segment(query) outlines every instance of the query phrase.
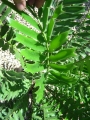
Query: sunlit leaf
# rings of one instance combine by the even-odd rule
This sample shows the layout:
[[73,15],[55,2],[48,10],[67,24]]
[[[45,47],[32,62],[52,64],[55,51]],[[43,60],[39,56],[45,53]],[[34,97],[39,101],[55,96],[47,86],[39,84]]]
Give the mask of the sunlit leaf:
[[66,42],[69,31],[65,31],[67,32],[64,32],[56,36],[55,37],[53,40],[52,39],[49,47],[49,51],[52,52],[59,48],[60,46]]
[[27,62],[24,70],[27,72],[29,72],[33,74],[37,72],[40,72],[44,70],[44,66],[43,66],[39,63],[29,64]]
[[69,58],[75,56],[75,48],[67,48],[69,49],[64,49],[59,52],[55,54],[50,56],[49,59],[51,61],[55,61],[68,59]]
[[21,43],[25,46],[34,50],[43,52],[45,49],[45,47],[41,45],[38,41],[33,40],[32,38],[28,37],[25,36],[20,34],[16,34],[16,37],[13,39]]
[[23,49],[19,52],[22,54],[23,57],[24,55],[25,59],[37,61],[39,61],[40,57],[39,53],[38,53],[35,51],[28,49]]
[[31,37],[32,38],[37,40],[38,38],[38,33],[34,31],[22,24],[17,21],[14,20],[10,18],[7,18],[8,21],[10,26],[18,30],[26,35]]
[[43,99],[44,91],[44,83],[45,79],[43,75],[42,74],[41,78],[35,81],[35,87],[39,87],[37,91],[35,92],[36,96],[36,103],[38,103]]

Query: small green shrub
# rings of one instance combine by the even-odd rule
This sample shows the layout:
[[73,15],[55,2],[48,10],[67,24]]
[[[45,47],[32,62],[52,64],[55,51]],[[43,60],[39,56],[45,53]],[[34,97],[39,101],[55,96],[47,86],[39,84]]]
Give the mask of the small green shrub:
[[[18,73],[14,71],[7,71],[1,68],[0,77],[0,83],[1,87],[0,94],[0,119],[3,120],[60,120],[64,119],[65,120],[72,120],[70,119],[76,120],[80,119],[81,120],[85,120],[90,118],[90,95],[89,97],[90,91],[90,79],[89,81],[90,73],[89,38],[90,37],[89,32],[90,16],[88,12],[86,13],[84,3],[89,0],[61,0],[63,1],[46,0],[46,1],[43,7],[39,9],[37,13],[35,12],[35,8],[27,5],[27,8],[32,15],[28,15],[25,11],[21,12],[16,9],[14,5],[6,0],[2,0],[3,2],[1,6],[0,5],[0,10],[7,5],[7,9],[3,16],[1,16],[2,23],[5,18],[7,24],[1,25],[0,40],[4,41],[5,44],[8,44],[8,49],[12,50],[16,57],[21,63],[24,70]],[[19,15],[31,25],[35,29],[31,29],[14,19],[14,14],[9,17],[8,15],[12,9],[16,11]],[[0,47],[4,48],[4,43]]]

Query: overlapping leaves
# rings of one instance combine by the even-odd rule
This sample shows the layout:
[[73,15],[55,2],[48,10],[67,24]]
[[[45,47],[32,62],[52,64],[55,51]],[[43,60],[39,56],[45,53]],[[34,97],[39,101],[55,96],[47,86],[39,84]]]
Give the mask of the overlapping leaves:
[[[24,70],[27,74],[31,73],[35,84],[34,88],[37,89],[34,93],[36,94],[36,103],[42,102],[40,103],[42,104],[42,108],[44,115],[44,119],[50,119],[50,116],[52,116],[52,119],[57,119],[57,118],[54,111],[53,115],[52,109],[48,109],[49,106],[51,107],[50,105],[46,104],[41,103],[43,102],[45,102],[44,95],[45,89],[47,84],[53,85],[58,87],[58,89],[59,89],[61,85],[74,85],[80,80],[85,80],[85,75],[86,77],[87,73],[82,73],[86,70],[89,74],[90,75],[89,63],[90,61],[89,56],[80,61],[75,62],[76,57],[77,58],[75,53],[78,49],[78,47],[72,46],[70,45],[75,45],[74,41],[70,43],[70,41],[75,40],[76,40],[76,38],[72,36],[76,34],[76,36],[78,36],[82,38],[82,40],[86,39],[87,35],[89,36],[89,34],[87,31],[90,28],[86,26],[81,29],[86,30],[83,32],[77,33],[71,28],[81,26],[81,23],[77,22],[77,19],[79,19],[84,15],[82,14],[85,10],[82,3],[86,2],[88,0],[63,0],[60,2],[58,2],[58,6],[54,6],[55,10],[52,12],[53,14],[49,13],[51,12],[50,6],[51,7],[53,0],[47,1],[49,0],[46,0],[42,10],[42,15],[40,19],[38,20],[37,18],[39,18],[35,12],[35,16],[31,15],[34,17],[29,16],[27,13],[17,11],[14,5],[7,1],[4,1],[5,4],[7,4],[13,9],[19,13],[19,15],[35,28],[36,28],[36,31],[27,27],[26,26],[11,18],[7,17],[8,22],[10,27],[14,28],[15,35],[14,40],[16,41],[23,46],[22,48],[18,50],[20,55],[19,58],[22,58],[22,62]],[[82,96],[80,96],[82,92],[82,88],[80,87],[81,91],[79,95],[82,99]],[[35,113],[33,118],[36,118],[41,119],[40,117],[36,117]],[[37,73],[38,79],[34,79],[36,78],[34,77]],[[62,109],[61,107],[61,112],[60,110],[59,115],[61,115],[60,112],[63,113]],[[30,8],[31,12],[34,8]],[[36,16],[36,19],[37,20],[32,19]],[[83,78],[80,78],[82,74],[83,74]],[[83,68],[84,64],[85,61],[85,68]],[[78,96],[75,96],[75,101],[77,97]],[[17,50],[17,46],[13,46],[16,48]],[[87,20],[86,24],[89,23]],[[79,43],[78,38],[77,41],[78,46],[78,41]],[[49,110],[44,110],[46,108]],[[68,38],[71,36],[71,38],[72,39]],[[11,77],[14,79],[16,78]],[[74,96],[74,91],[73,94]]]

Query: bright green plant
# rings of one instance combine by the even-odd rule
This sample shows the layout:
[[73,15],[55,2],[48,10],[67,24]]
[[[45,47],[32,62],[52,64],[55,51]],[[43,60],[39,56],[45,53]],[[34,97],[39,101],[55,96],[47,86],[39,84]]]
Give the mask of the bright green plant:
[[[33,16],[29,16],[26,12],[21,12],[16,10],[15,6],[6,0],[2,0],[3,4],[0,7],[0,9],[3,9],[3,6],[8,5],[7,9],[11,9],[8,13],[7,10],[4,15],[6,15],[7,23],[1,26],[1,36],[0,40],[1,40],[8,44],[8,48],[10,48],[16,56],[16,58],[20,61],[24,71],[19,73],[12,71],[1,70],[0,77],[0,83],[2,87],[0,91],[0,98],[1,102],[0,109],[0,119],[3,120],[26,120],[24,119],[31,120],[59,120],[63,119],[68,120],[79,120],[77,119],[84,120],[90,118],[90,87],[89,83],[90,71],[90,61],[88,40],[90,35],[89,34],[89,29],[90,19],[89,11],[83,19],[85,11],[85,6],[82,4],[89,0],[63,0],[61,1],[47,0],[42,8],[36,13],[34,8],[27,6],[27,8]],[[13,14],[11,17],[7,16],[13,8],[19,15],[31,25],[35,29],[31,29],[15,20]],[[3,22],[3,15],[0,20]],[[2,48],[5,46],[2,44]]]

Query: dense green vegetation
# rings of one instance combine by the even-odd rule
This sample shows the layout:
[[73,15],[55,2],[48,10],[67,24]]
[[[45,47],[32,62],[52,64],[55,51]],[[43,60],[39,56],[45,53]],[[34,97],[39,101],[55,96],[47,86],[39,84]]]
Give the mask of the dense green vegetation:
[[[24,70],[20,72],[11,71],[3,69],[0,69],[0,120],[89,120],[90,118],[90,50],[89,46],[90,40],[90,15],[89,10],[85,8],[85,2],[88,2],[88,0],[46,0],[45,5],[36,12],[34,7],[27,6],[27,8],[32,15],[33,16],[29,16],[25,11],[21,12],[16,9],[14,5],[6,0],[2,0],[2,4],[0,6],[0,13],[2,14],[0,18],[0,47],[4,50],[9,49],[16,57],[20,62]],[[15,14],[11,11],[14,10],[25,20],[31,25],[34,29],[29,28],[15,19]]]

